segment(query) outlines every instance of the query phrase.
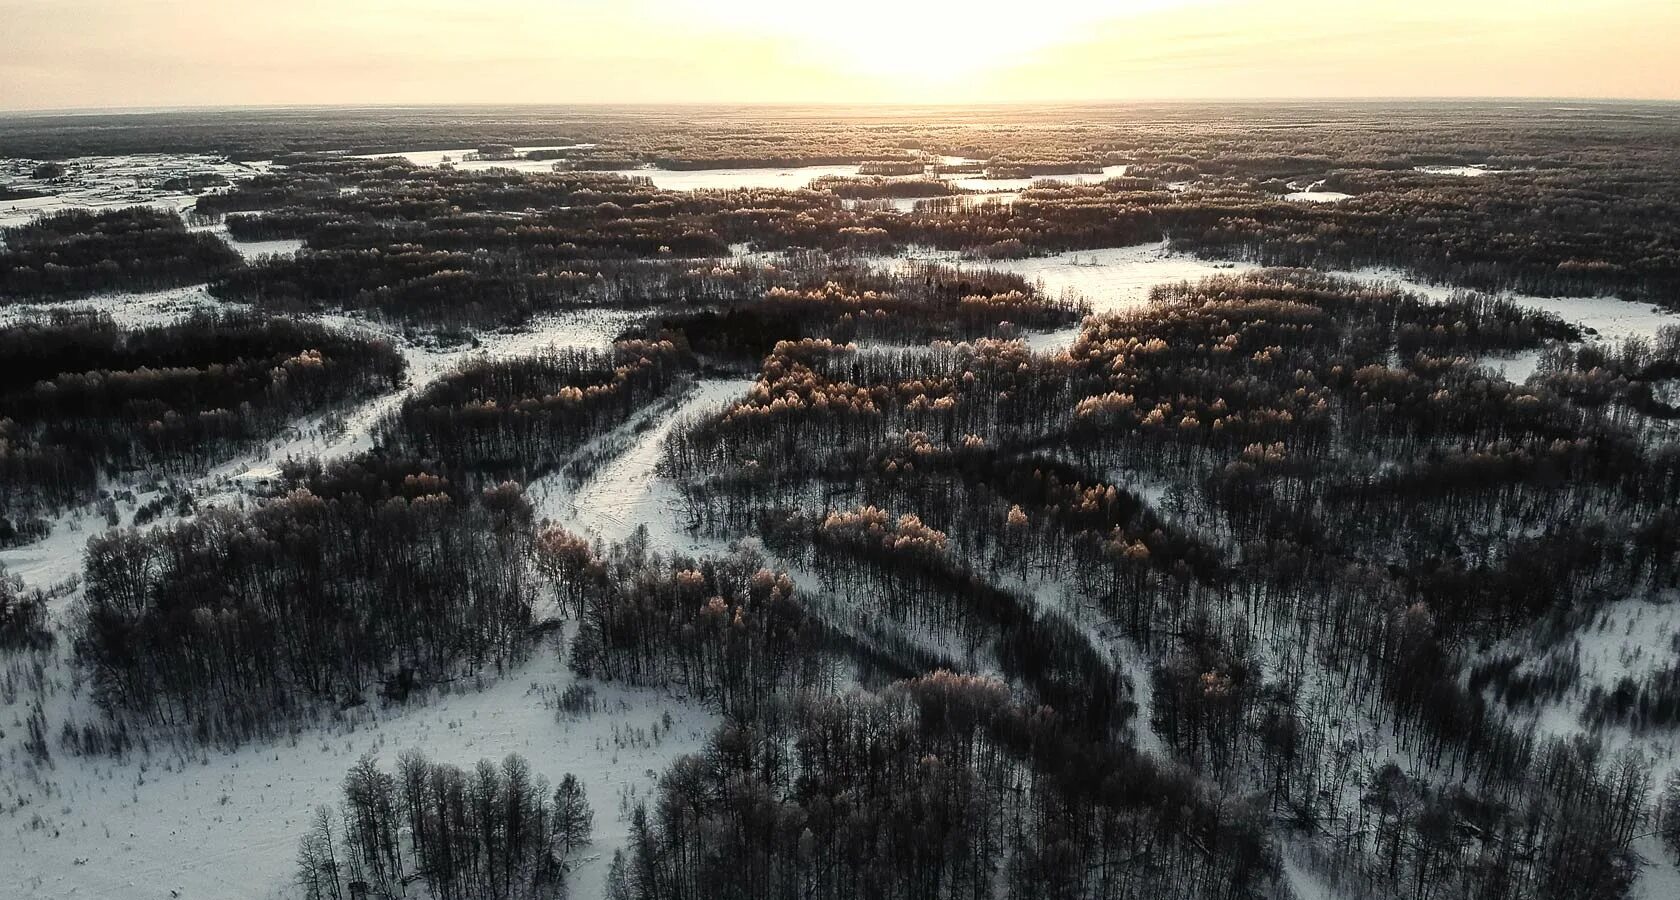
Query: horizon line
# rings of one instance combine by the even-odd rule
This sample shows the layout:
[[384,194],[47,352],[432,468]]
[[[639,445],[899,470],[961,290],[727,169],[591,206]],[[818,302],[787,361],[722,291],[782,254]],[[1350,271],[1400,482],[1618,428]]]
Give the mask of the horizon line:
[[832,100],[808,101],[484,101],[428,103],[382,102],[160,105],[156,106],[0,107],[0,118],[42,118],[105,115],[152,115],[174,113],[204,113],[321,110],[570,109],[648,109],[671,108],[708,109],[739,108],[778,109],[1008,109],[1032,107],[1115,107],[1153,105],[1262,105],[1279,104],[1486,103],[1495,102],[1531,105],[1563,102],[1608,105],[1648,104],[1680,106],[1680,97],[1541,96],[1537,95],[1425,95],[1403,96],[1364,95],[1360,96],[1228,96],[1107,99],[1031,100],[972,102],[852,101]]

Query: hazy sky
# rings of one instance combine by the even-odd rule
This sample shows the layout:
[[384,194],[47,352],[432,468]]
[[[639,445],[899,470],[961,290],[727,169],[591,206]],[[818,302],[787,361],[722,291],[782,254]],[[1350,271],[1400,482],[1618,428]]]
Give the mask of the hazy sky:
[[1680,98],[1680,3],[1675,0],[1065,0],[930,2],[910,0],[391,0],[0,0],[0,109],[137,106],[501,102],[937,102],[1246,97],[1473,96]]

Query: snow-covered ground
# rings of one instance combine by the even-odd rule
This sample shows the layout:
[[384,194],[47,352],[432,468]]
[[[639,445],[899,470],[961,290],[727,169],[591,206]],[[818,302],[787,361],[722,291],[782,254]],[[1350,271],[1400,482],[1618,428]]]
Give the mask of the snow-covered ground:
[[[657,188],[674,191],[756,189],[763,188],[796,190],[808,187],[814,180],[824,177],[856,177],[860,172],[856,164],[778,167],[731,167],[704,169],[673,169],[656,166],[647,166],[629,169],[595,170],[649,179]],[[553,160],[479,160],[466,158],[475,151],[470,147],[449,150],[411,151],[365,155],[361,158],[402,157],[418,165],[432,167],[447,164],[464,171],[502,168],[525,172],[547,172],[553,169]],[[1124,175],[1128,167],[1124,165],[1107,166],[1099,172],[1025,178],[994,178],[966,175],[941,176],[959,189],[980,192],[1020,192],[1039,180],[1074,184],[1093,183]],[[571,145],[565,147],[515,148],[516,154],[538,149],[561,149],[582,148],[590,145]]]
[[[1166,241],[1150,244],[995,261],[964,261],[956,251],[920,251],[897,257],[876,257],[876,265],[902,265],[906,261],[932,261],[1018,273],[1050,295],[1083,299],[1099,314],[1143,306],[1155,286],[1254,270],[1254,264],[1238,261],[1209,260],[1172,251]],[[1680,314],[1644,303],[1630,302],[1611,297],[1544,297],[1510,293],[1504,295],[1526,307],[1553,313],[1588,330],[1600,340],[1619,341],[1631,338],[1654,339],[1663,327],[1680,326]],[[1438,301],[1448,299],[1463,289],[1424,282],[1393,269],[1373,268],[1328,273],[1366,283],[1387,285]],[[1534,371],[1539,358],[1521,354],[1484,360],[1484,364],[1504,373],[1508,379],[1519,383]],[[1067,345],[1078,332],[1077,326],[1027,338],[1033,349],[1043,351]]]
[[1538,369],[1542,353],[1538,350],[1528,350],[1507,354],[1486,356],[1476,361],[1479,365],[1495,372],[1507,381],[1515,384],[1524,384]]
[[1427,174],[1463,177],[1480,177],[1498,173],[1505,170],[1495,169],[1483,164],[1476,165],[1427,165],[1414,167],[1415,171]]
[[745,395],[756,379],[749,377],[703,379],[678,407],[653,422],[632,422],[630,428],[649,426],[635,433],[627,448],[603,465],[575,491],[566,489],[558,476],[551,476],[529,488],[540,518],[546,518],[578,534],[610,544],[626,540],[640,526],[647,526],[650,545],[658,550],[700,553],[719,549],[715,542],[689,535],[682,519],[683,504],[675,486],[658,472],[665,439],[678,423],[720,409],[726,404]]
[[[65,756],[55,750],[64,723],[96,716],[65,655],[76,590],[66,590],[49,605],[60,649],[44,658],[47,685],[41,694],[54,758],[49,768],[35,770],[22,751],[23,720],[37,694],[27,688],[0,703],[0,858],[21,862],[4,880],[28,897],[274,898],[288,891],[297,842],[315,805],[337,802],[338,786],[350,764],[364,751],[376,750],[387,765],[404,749],[419,748],[434,759],[466,767],[516,751],[552,781],[571,771],[582,779],[596,812],[596,841],[570,883],[577,897],[601,897],[611,853],[625,842],[624,812],[678,755],[700,749],[716,723],[713,713],[675,696],[596,684],[600,712],[561,720],[546,702],[574,681],[555,639],[547,640],[523,665],[442,697],[305,730],[289,742],[253,744],[233,753],[157,749],[128,761]],[[299,423],[288,434],[214,468],[191,483],[199,503],[240,503],[250,481],[277,474],[278,463],[291,456],[340,456],[370,446],[377,423],[407,396],[474,356],[531,353],[550,346],[606,346],[635,316],[617,309],[544,316],[524,330],[481,333],[478,345],[438,349],[409,341],[395,328],[345,316],[322,317],[333,326],[383,334],[399,346],[409,363],[409,385],[355,407]],[[606,537],[619,540],[643,520],[662,536],[679,534],[653,470],[668,420],[578,489],[578,519],[614,523]],[[50,588],[78,575],[87,538],[105,529],[104,517],[86,508],[61,515],[47,540],[0,552],[0,561],[32,586]],[[166,322],[217,303],[200,286],[141,295],[103,296],[69,305],[105,312],[128,327]],[[749,382],[705,383],[691,401],[694,410],[744,391]],[[122,514],[156,494],[141,484],[112,483],[110,489],[137,492]],[[41,313],[41,309],[16,307],[0,310],[0,322]]]
[[163,188],[167,179],[198,175],[219,175],[231,181],[268,171],[269,162],[239,163],[217,156],[197,154],[136,154],[120,156],[91,156],[62,161],[66,173],[58,179],[35,179],[30,176],[41,161],[0,157],[0,185],[46,192],[47,196],[14,200],[0,200],[0,227],[22,224],[39,215],[74,208],[108,209],[140,205],[186,210],[196,202],[198,193]]
[[[530,761],[533,772],[556,782],[568,772],[580,777],[595,813],[595,840],[569,881],[577,897],[601,897],[612,852],[625,845],[629,803],[649,795],[659,774],[678,756],[700,750],[718,722],[713,712],[665,693],[594,683],[598,711],[577,717],[558,714],[550,702],[578,679],[566,667],[556,638],[535,647],[529,660],[500,677],[462,685],[448,694],[398,710],[368,711],[276,744],[254,744],[233,752],[160,750],[129,762],[55,754],[48,768],[34,772],[17,746],[27,695],[0,710],[5,716],[4,766],[10,777],[0,778],[0,859],[7,859],[0,895],[22,898],[202,898],[206,900],[263,900],[290,895],[297,843],[317,805],[338,803],[342,777],[361,754],[373,750],[388,769],[402,751],[417,747],[433,760],[469,768],[479,760],[518,753]],[[63,683],[49,690],[49,738],[55,739],[65,710],[86,707],[85,696],[71,698]],[[68,679],[62,663],[47,670],[50,679]]]
[[1318,203],[1332,203],[1350,199],[1353,195],[1341,192],[1319,190],[1326,182],[1321,181],[1303,186],[1293,183],[1289,185],[1293,192],[1283,195],[1283,199],[1293,202]]
[[224,235],[224,240],[236,251],[248,261],[265,256],[293,256],[305,245],[301,239],[279,239],[255,241],[241,241]]
[[151,292],[126,294],[107,294],[75,301],[35,304],[0,305],[0,328],[23,319],[46,317],[55,312],[77,311],[106,313],[121,328],[137,328],[170,323],[198,311],[225,306],[210,295],[204,284]]
[[[555,160],[535,160],[519,158],[502,160],[477,158],[477,148],[455,148],[440,150],[404,151],[375,154],[360,154],[357,158],[373,159],[399,157],[423,167],[436,167],[448,165],[456,169],[468,171],[481,171],[494,168],[505,169],[529,173],[544,173],[552,171]],[[522,147],[512,148],[515,155],[542,150],[565,150],[589,148],[595,146],[587,143]]]
[[[1619,341],[1635,337],[1651,340],[1666,326],[1680,326],[1680,314],[1644,303],[1626,301],[1613,297],[1544,297],[1508,292],[1501,295],[1529,308],[1552,313],[1565,320],[1590,329],[1601,340]],[[1356,270],[1331,272],[1336,275],[1372,283],[1384,283],[1430,299],[1445,300],[1462,290],[1451,286],[1424,282],[1393,269],[1379,268],[1365,268]]]
[[1079,299],[1089,303],[1094,313],[1103,314],[1141,307],[1148,302],[1151,290],[1158,285],[1198,280],[1205,277],[1253,270],[1256,266],[1246,262],[1210,260],[1172,251],[1166,241],[1124,247],[1064,252],[1038,257],[979,261],[965,260],[955,251],[919,251],[898,257],[878,257],[873,261],[878,265],[902,265],[906,262],[935,262],[1018,274],[1050,297]]
[[1105,167],[1098,173],[1079,173],[1022,178],[1000,178],[961,176],[949,178],[951,184],[961,189],[984,192],[1019,192],[1032,187],[1035,182],[1056,182],[1064,184],[1091,184],[1126,176],[1129,165],[1114,165]]

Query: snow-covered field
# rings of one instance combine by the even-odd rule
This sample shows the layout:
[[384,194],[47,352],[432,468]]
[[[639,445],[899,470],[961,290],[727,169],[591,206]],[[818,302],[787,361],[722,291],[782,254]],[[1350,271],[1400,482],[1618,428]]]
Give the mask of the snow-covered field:
[[[532,173],[542,173],[552,171],[555,160],[508,159],[504,160],[476,158],[477,148],[456,148],[440,150],[404,151],[376,154],[361,154],[359,158],[375,159],[393,157],[403,158],[418,166],[435,167],[446,165],[465,171],[480,171],[496,168]],[[542,150],[582,149],[595,146],[591,144],[566,144],[512,148],[516,155]]]
[[[22,702],[0,706],[5,723],[4,759],[8,777],[0,779],[0,859],[8,860],[0,895],[22,898],[204,898],[208,900],[263,900],[288,896],[298,840],[316,806],[337,803],[343,775],[361,754],[373,750],[388,767],[401,751],[417,747],[433,760],[469,768],[479,760],[519,753],[554,783],[568,772],[580,777],[595,812],[595,841],[570,881],[577,897],[601,897],[612,852],[625,844],[625,812],[634,800],[647,796],[659,774],[678,756],[699,750],[717,723],[714,714],[688,701],[657,692],[594,684],[599,711],[581,716],[559,715],[549,702],[577,680],[565,664],[556,638],[534,648],[530,659],[499,678],[492,676],[407,708],[358,714],[333,725],[309,729],[279,744],[255,744],[233,752],[163,749],[127,762],[58,755],[41,771],[27,765],[14,737],[13,719],[25,715]],[[85,707],[85,696],[69,697],[67,665],[61,661],[48,668],[51,736],[56,737],[61,711]]]
[[[1254,264],[1238,261],[1209,260],[1172,251],[1166,241],[1155,243],[1090,251],[1077,251],[1019,259],[976,262],[963,260],[957,252],[937,251],[916,252],[903,257],[878,257],[877,265],[902,264],[904,260],[965,265],[1019,274],[1052,296],[1065,296],[1086,300],[1097,314],[1119,311],[1144,305],[1155,286],[1253,270]],[[1663,327],[1680,326],[1680,315],[1656,306],[1608,297],[1543,297],[1520,294],[1505,294],[1522,305],[1553,314],[1589,330],[1589,338],[1616,342],[1631,338],[1654,339]],[[1394,269],[1368,268],[1328,273],[1364,282],[1386,285],[1442,302],[1462,289],[1420,281]],[[1484,364],[1506,373],[1510,380],[1521,382],[1533,373],[1539,358],[1521,354],[1485,360]],[[1046,350],[1065,345],[1078,333],[1076,327],[1029,338],[1035,350]]]
[[1319,181],[1305,186],[1293,183],[1288,186],[1293,190],[1283,196],[1283,199],[1293,202],[1318,203],[1333,203],[1351,199],[1352,195],[1342,192],[1320,190],[1325,181]]
[[[1526,307],[1555,314],[1564,320],[1585,327],[1600,340],[1619,341],[1634,337],[1652,340],[1663,327],[1680,326],[1680,314],[1644,303],[1624,301],[1614,297],[1547,297],[1510,293],[1504,295]],[[1355,270],[1330,273],[1373,283],[1385,283],[1430,299],[1444,300],[1459,292],[1459,288],[1424,282],[1392,269],[1366,268]]]
[[1478,165],[1428,165],[1414,167],[1416,171],[1427,174],[1463,177],[1480,177],[1501,172],[1502,170],[1480,164]]
[[14,200],[0,200],[0,227],[22,224],[39,215],[74,208],[117,208],[144,204],[185,211],[196,202],[197,192],[167,189],[163,185],[169,179],[200,175],[218,175],[231,181],[268,171],[268,162],[239,163],[217,156],[189,154],[137,154],[133,155],[82,157],[62,162],[66,174],[55,179],[35,179],[30,176],[41,161],[0,157],[0,185],[45,192],[47,196]]
[[[730,167],[706,169],[673,169],[651,166],[628,169],[599,170],[649,179],[659,189],[677,191],[753,189],[767,188],[789,190],[804,189],[820,177],[853,177],[858,175],[857,164],[778,167]],[[476,152],[470,147],[449,150],[411,151],[362,155],[362,158],[402,157],[420,166],[434,167],[447,164],[461,170],[510,169],[523,172],[547,172],[553,169],[552,160],[482,160],[468,158]],[[1127,165],[1111,165],[1098,172],[1024,178],[995,178],[966,175],[940,176],[961,190],[987,193],[1023,191],[1037,181],[1054,181],[1071,184],[1094,183],[1127,174]],[[515,148],[515,154],[541,149],[571,149],[591,146],[580,144],[552,147]],[[957,160],[960,164],[974,161]]]

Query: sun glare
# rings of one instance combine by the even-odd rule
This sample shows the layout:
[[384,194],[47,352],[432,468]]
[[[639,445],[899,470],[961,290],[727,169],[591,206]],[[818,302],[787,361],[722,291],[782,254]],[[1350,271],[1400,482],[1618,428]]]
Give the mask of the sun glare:
[[896,2],[892,0],[854,0],[838,8],[770,0],[728,0],[714,4],[685,0],[711,27],[763,34],[785,43],[807,63],[855,77],[912,83],[900,87],[953,85],[978,74],[1018,64],[1054,46],[1078,40],[1081,33],[1098,23],[1160,8],[1189,5],[1187,0],[1123,0],[1119,3],[1090,0],[1047,0],[1034,4],[1030,15],[1023,15],[1019,4],[988,0],[932,0],[928,2]]

